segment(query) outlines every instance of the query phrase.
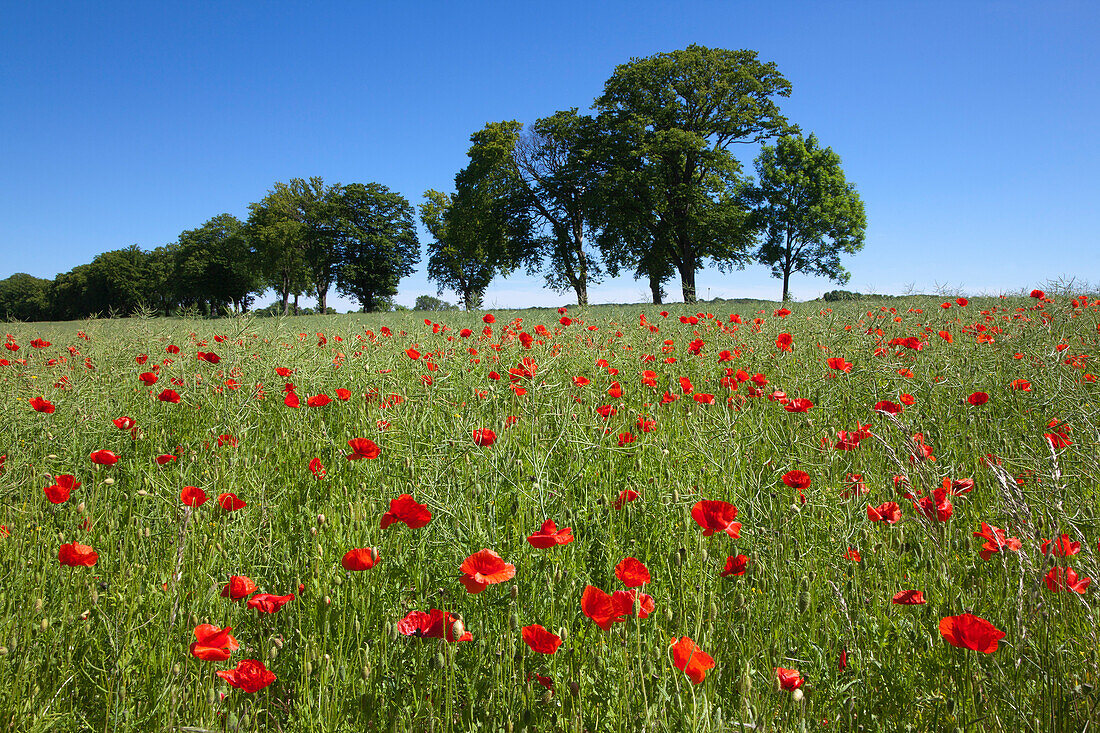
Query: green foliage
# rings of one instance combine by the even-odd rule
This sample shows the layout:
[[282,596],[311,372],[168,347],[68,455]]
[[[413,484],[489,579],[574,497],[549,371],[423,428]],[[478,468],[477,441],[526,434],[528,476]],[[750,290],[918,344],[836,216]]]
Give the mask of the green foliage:
[[595,103],[605,132],[600,154],[606,167],[602,247],[609,262],[630,267],[649,278],[656,299],[662,282],[675,270],[680,274],[684,302],[695,302],[695,273],[708,259],[723,267],[744,266],[750,244],[743,210],[734,199],[740,165],[729,149],[732,144],[761,142],[788,130],[774,98],[790,96],[791,86],[772,63],[759,61],[755,51],[715,49],[694,45],[682,50],[636,59],[617,68]]
[[580,114],[573,108],[539,120],[519,139],[512,156],[517,175],[516,179],[526,193],[531,215],[548,230],[548,235],[541,238],[543,267],[548,287],[557,292],[575,291],[579,306],[588,306],[588,285],[598,283],[602,274],[598,255],[585,241],[591,237],[598,204],[600,171],[595,151],[599,135],[595,120]]
[[538,262],[538,248],[534,238],[528,198],[511,159],[522,127],[518,122],[509,121],[489,124],[471,136],[468,165],[456,175],[454,196],[434,190],[427,191],[420,207],[420,219],[433,238],[428,244],[429,257],[428,277],[438,284],[440,296],[446,290],[458,291],[467,310],[479,307],[485,290],[495,276],[508,274],[524,263]]
[[863,248],[866,228],[866,217],[863,204],[853,185],[847,182],[840,166],[840,157],[830,148],[820,146],[814,134],[805,139],[798,135],[784,135],[772,146],[764,146],[755,163],[760,183],[747,185],[742,192],[743,199],[753,208],[749,219],[752,229],[762,234],[763,241],[756,253],[756,260],[771,267],[773,277],[783,279],[782,299],[787,300],[790,275],[794,273],[823,276],[843,285],[851,278],[840,262],[840,254],[854,254]]
[[51,282],[25,273],[16,273],[0,282],[0,319],[30,321],[44,319],[48,313],[48,290]]
[[412,207],[404,197],[378,184],[353,184],[343,187],[334,200],[332,225],[337,248],[336,284],[340,293],[357,298],[366,313],[378,309],[382,302],[397,294],[398,280],[413,273],[421,256]]
[[211,315],[224,314],[231,308],[237,312],[246,310],[252,293],[261,287],[255,256],[244,235],[242,222],[230,214],[221,214],[209,220],[200,228],[182,232],[175,247],[164,253],[173,260],[170,281],[176,302],[182,306],[203,305],[202,310]]
[[838,289],[838,290],[827,291],[822,295],[822,299],[827,302],[836,302],[848,300],[857,300],[864,297],[861,293],[842,290]]
[[446,311],[456,309],[456,306],[431,295],[421,295],[417,297],[413,310],[422,311]]

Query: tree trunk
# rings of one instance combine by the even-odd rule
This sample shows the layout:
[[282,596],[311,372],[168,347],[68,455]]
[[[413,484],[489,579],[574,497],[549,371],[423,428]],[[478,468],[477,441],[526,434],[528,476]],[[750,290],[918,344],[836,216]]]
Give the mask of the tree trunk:
[[289,283],[289,278],[284,275],[281,295],[282,293],[282,310],[284,316],[289,315],[289,292],[290,288]]
[[584,280],[579,280],[575,287],[575,291],[577,296],[578,306],[583,308],[588,306],[587,288]]
[[696,295],[695,274],[694,268],[689,265],[680,268],[683,297],[685,303],[695,303],[697,299]]
[[299,315],[299,294],[295,293],[294,295],[293,308],[295,317]]
[[649,280],[653,304],[658,305],[663,304],[663,298],[662,285],[660,281],[657,277],[650,275]]
[[373,312],[375,308],[374,301],[374,296],[373,292],[368,292],[365,296],[362,301],[363,312]]
[[785,269],[783,275],[782,301],[786,302],[788,299],[788,288],[790,272],[789,269]]
[[327,314],[327,289],[322,291],[318,287],[318,307],[321,314]]

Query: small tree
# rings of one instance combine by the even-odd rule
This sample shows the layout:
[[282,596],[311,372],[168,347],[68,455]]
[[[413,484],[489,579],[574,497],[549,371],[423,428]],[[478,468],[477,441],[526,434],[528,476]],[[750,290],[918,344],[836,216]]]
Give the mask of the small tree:
[[799,135],[785,135],[773,146],[765,146],[754,163],[760,183],[744,186],[741,197],[752,208],[749,218],[752,229],[764,237],[756,253],[756,260],[771,267],[773,277],[783,279],[782,298],[788,300],[790,274],[797,272],[826,277],[842,285],[848,282],[850,275],[840,263],[840,255],[857,253],[864,245],[866,218],[863,203],[853,185],[847,182],[840,166],[840,157],[830,148],[821,148],[813,134],[804,139]]
[[421,295],[417,297],[413,310],[422,311],[437,311],[452,310],[456,307],[448,302],[431,295]]

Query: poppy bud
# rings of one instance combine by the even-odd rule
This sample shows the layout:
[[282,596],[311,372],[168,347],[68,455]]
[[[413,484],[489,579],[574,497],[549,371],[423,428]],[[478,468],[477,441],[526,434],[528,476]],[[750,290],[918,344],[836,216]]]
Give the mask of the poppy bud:
[[561,639],[563,643],[567,640],[568,632],[567,627],[559,627],[557,634]]
[[104,480],[104,484],[109,486],[114,484],[114,479],[110,477],[109,477]]
[[798,600],[798,608],[800,613],[806,613],[810,606],[811,598],[809,590],[805,589],[800,594]]
[[804,694],[801,688],[793,690],[792,696],[792,700],[797,703],[802,701],[804,697]]
[[518,598],[519,590],[517,584],[512,584],[509,591],[510,595],[513,600]]
[[326,523],[326,519],[324,514],[319,514],[317,517],[317,525],[322,526]]
[[40,624],[40,627],[43,632],[48,631],[50,624],[49,619],[43,618]]
[[559,568],[554,571],[553,578],[554,583],[559,583],[563,580],[563,575],[562,570]]
[[452,638],[461,638],[466,632],[464,622],[460,617],[456,617],[451,628],[452,634]]
[[517,630],[519,627],[519,621],[518,614],[512,614],[509,621],[510,627],[513,631]]
[[309,531],[311,535],[315,537],[317,535],[318,531],[316,527],[310,527]]
[[7,647],[1,646],[0,647],[0,657],[4,657],[8,655],[9,651]]
[[708,561],[709,555],[708,551],[704,548],[701,552],[701,558],[704,563]]
[[312,674],[312,663],[307,661],[304,665],[303,670],[304,674],[308,677]]
[[580,689],[579,684],[575,681],[569,681],[569,687],[570,691],[573,696],[579,696]]
[[43,610],[44,604],[44,600],[41,598],[36,598],[34,606],[36,612],[41,613]]
[[442,669],[446,667],[446,661],[444,656],[441,651],[435,655],[433,660],[437,668]]
[[273,645],[269,651],[269,659],[274,660],[277,656],[278,652],[278,648]]
[[738,683],[738,690],[741,696],[744,698],[751,694],[752,688],[752,683],[751,670],[747,662],[743,667],[742,673]]
[[680,497],[678,489],[674,489],[673,492],[673,503],[679,503],[680,501]]
[[679,565],[682,565],[686,560],[686,548],[680,547],[678,550]]

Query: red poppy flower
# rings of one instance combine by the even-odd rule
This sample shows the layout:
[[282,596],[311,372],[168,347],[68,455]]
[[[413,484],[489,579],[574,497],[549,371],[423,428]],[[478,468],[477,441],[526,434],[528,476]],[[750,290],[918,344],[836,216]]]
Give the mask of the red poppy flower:
[[626,613],[614,597],[593,586],[588,585],[583,593],[581,605],[582,612],[604,630],[609,630],[614,623],[619,623],[624,621],[623,617]]
[[1049,591],[1053,592],[1062,591],[1071,591],[1080,594],[1085,593],[1091,582],[1091,578],[1079,578],[1077,572],[1070,568],[1053,567],[1044,577],[1044,581]]
[[750,560],[745,554],[738,554],[740,555],[727,557],[724,569],[720,573],[720,577],[737,576],[744,575],[750,564]]
[[317,480],[323,480],[326,475],[326,470],[319,458],[315,457],[311,459],[308,465],[310,471]]
[[47,400],[43,397],[35,397],[28,400],[34,410],[42,413],[51,414],[55,412],[55,405]]
[[1028,380],[1022,379],[1015,379],[1010,384],[1010,389],[1017,391],[1031,391],[1031,384]]
[[652,596],[644,593],[640,595],[636,589],[618,590],[612,593],[612,598],[618,605],[623,615],[630,617],[634,616],[637,609],[638,619],[646,619],[655,609],[655,603]]
[[495,323],[495,316],[490,313],[484,315],[482,319],[485,324],[491,324]]
[[808,473],[800,470],[792,470],[784,474],[782,478],[783,482],[790,487],[801,491],[807,488],[811,485],[811,478]]
[[380,447],[368,438],[355,438],[348,441],[348,445],[352,449],[353,453],[346,456],[347,460],[374,459],[380,455]]
[[1038,299],[1043,299],[1046,297],[1044,291],[1037,289],[1033,289],[1030,294],[1030,297]]
[[348,551],[341,560],[341,564],[344,569],[350,571],[362,571],[370,569],[376,565],[378,561],[378,551],[374,548],[356,548]]
[[713,658],[704,652],[687,636],[677,639],[673,639],[671,643],[674,665],[678,669],[684,672],[694,685],[704,682],[707,670],[713,669],[715,665]]
[[218,495],[218,503],[226,512],[236,511],[247,506],[246,502],[240,499],[233,492],[225,492]]
[[144,372],[139,375],[139,380],[146,386],[151,386],[157,382],[159,378],[156,374],[149,372]]
[[633,557],[628,557],[619,562],[615,569],[616,577],[629,588],[639,587],[650,582],[651,578],[649,571],[642,562]]
[[1063,433],[1055,433],[1051,434],[1043,434],[1053,448],[1058,449],[1064,448],[1072,445],[1072,441]]
[[892,597],[892,603],[898,605],[921,605],[926,603],[922,591],[912,590],[904,590],[899,592]]
[[900,521],[901,513],[899,505],[895,502],[890,501],[883,504],[877,507],[867,506],[867,516],[870,521],[877,522],[882,521],[890,524],[894,524]]
[[973,406],[980,406],[986,404],[989,399],[989,395],[984,392],[973,392],[967,399],[968,403]]
[[788,333],[781,333],[776,340],[776,346],[781,350],[788,351],[792,351],[793,337]]
[[548,518],[542,525],[539,531],[527,537],[527,541],[534,547],[540,549],[545,549],[559,545],[570,544],[574,539],[572,529],[568,527],[558,530],[554,521]]
[[176,456],[168,454],[161,454],[156,457],[155,460],[158,464],[162,466],[166,464],[177,460]]
[[912,395],[907,393],[904,393],[899,396],[899,400],[903,405],[907,406],[911,406],[915,403],[916,399]]
[[733,521],[737,515],[737,507],[722,500],[701,500],[693,506],[691,514],[698,525],[703,528],[703,536],[709,536],[717,532],[724,532],[734,539],[739,538],[740,523]]
[[562,642],[560,637],[548,631],[542,625],[534,624],[522,628],[521,632],[523,640],[533,651],[543,654],[554,654]]
[[401,522],[413,529],[422,527],[430,522],[432,515],[426,505],[416,502],[410,494],[402,494],[397,498],[391,500],[389,510],[382,516],[380,526],[382,530],[397,522]]
[[495,443],[497,436],[493,430],[486,428],[473,430],[473,442],[480,447],[489,447]]
[[256,592],[259,588],[249,577],[233,575],[221,591],[220,595],[235,601],[246,597]]
[[158,396],[159,401],[175,404],[179,403],[181,399],[178,393],[171,389],[164,389]]
[[398,632],[406,636],[414,636],[422,638],[443,638],[452,643],[472,640],[472,634],[466,630],[463,622],[459,617],[439,609],[432,609],[428,613],[417,611],[413,611],[406,615],[397,625]]
[[715,403],[715,395],[708,393],[697,393],[693,395],[693,400],[697,403],[710,405]]
[[1041,550],[1045,555],[1048,551],[1055,556],[1059,557],[1072,556],[1078,554],[1081,548],[1081,542],[1071,541],[1067,534],[1062,534],[1058,539],[1053,542],[1044,539],[1041,546]]
[[223,661],[228,660],[232,652],[239,648],[239,643],[230,633],[233,627],[227,627],[223,629],[211,624],[202,624],[195,627],[194,632],[196,639],[190,646],[190,654],[205,661]]
[[942,487],[935,490],[932,495],[923,497],[919,501],[914,501],[914,507],[930,520],[943,522],[948,520],[953,514],[953,504],[948,498],[948,491]]
[[840,357],[827,358],[827,364],[830,369],[850,373],[853,366],[853,364]]
[[632,489],[625,489],[620,492],[618,497],[613,504],[613,508],[617,510],[621,509],[625,504],[634,501],[639,497],[639,493]]
[[849,547],[844,557],[849,560],[856,563],[861,562],[861,556],[859,552],[854,548]]
[[987,620],[969,613],[965,613],[961,615],[945,617],[940,621],[939,628],[942,637],[954,647],[965,648],[988,654],[994,652],[998,647],[999,640],[1005,636],[1004,632],[999,630]]
[[215,673],[230,685],[247,693],[254,693],[268,686],[277,679],[275,674],[266,669],[262,662],[255,660],[241,660],[235,669],[218,671]]
[[97,465],[111,466],[117,463],[119,458],[116,454],[109,450],[102,449],[104,450],[98,450],[90,454],[90,460]]
[[1021,541],[1016,537],[1007,537],[1005,530],[987,524],[982,521],[980,531],[972,533],[974,537],[979,537],[986,540],[980,553],[983,560],[989,560],[993,554],[997,553],[1004,549],[1019,551],[1022,547]]
[[184,486],[180,494],[181,502],[187,506],[194,507],[198,507],[204,504],[208,499],[206,493],[200,488],[193,486]]
[[63,544],[59,547],[58,558],[60,564],[73,567],[84,566],[90,567],[95,565],[99,555],[94,551],[92,547],[74,542],[75,543]]
[[60,504],[68,501],[71,492],[81,486],[81,482],[76,482],[74,476],[66,474],[55,477],[55,483],[44,488],[44,490],[49,501],[54,504]]
[[622,397],[622,390],[621,386],[619,382],[615,381],[611,385],[607,391],[607,394],[613,398],[611,399],[618,399]]
[[684,394],[689,394],[693,392],[693,385],[689,379],[685,377],[680,377],[679,382],[681,390]]
[[326,394],[317,394],[319,395],[312,396],[307,399],[307,406],[312,407],[322,407],[328,404],[332,401]]
[[469,593],[480,593],[490,584],[497,584],[512,579],[515,574],[515,566],[504,562],[499,554],[487,549],[483,549],[465,558],[459,569],[462,574],[460,581]]
[[793,691],[799,689],[804,684],[805,680],[800,676],[800,672],[796,669],[776,668],[776,673],[781,689],[789,691]]
[[297,394],[291,391],[284,396],[284,405],[294,409],[300,408],[301,401]]
[[902,412],[903,408],[902,406],[890,401],[880,401],[874,404],[873,410],[890,414],[898,414]]
[[254,596],[248,600],[247,606],[256,610],[262,613],[274,613],[278,611],[288,602],[295,599],[295,595],[292,593],[282,596],[273,595],[273,594],[262,593]]
[[814,403],[810,400],[806,398],[794,398],[784,405],[784,409],[789,412],[796,413],[802,413],[806,412],[814,406]]

